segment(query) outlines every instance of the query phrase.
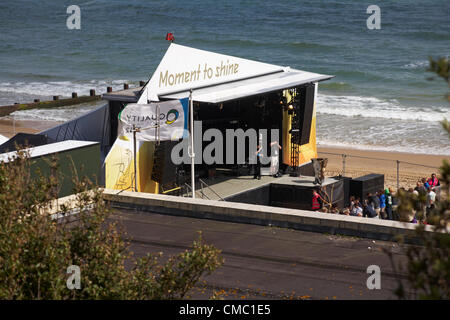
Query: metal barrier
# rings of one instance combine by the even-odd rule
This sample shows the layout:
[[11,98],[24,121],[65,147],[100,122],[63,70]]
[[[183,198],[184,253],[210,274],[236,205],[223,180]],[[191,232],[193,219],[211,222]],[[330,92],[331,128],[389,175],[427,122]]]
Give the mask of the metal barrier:
[[214,189],[201,179],[199,179],[199,181],[201,184],[201,191],[203,195],[204,193],[203,194],[203,189],[204,185],[206,187],[214,193],[219,199],[219,200],[224,201],[225,201]]
[[396,162],[397,176],[397,189],[401,188],[400,187],[399,178],[400,180],[400,163],[408,164],[411,165],[420,166],[433,169],[437,169],[440,167],[426,165],[404,161],[388,159],[372,157],[360,156],[354,155],[350,155],[343,153],[336,153],[324,152],[318,151],[318,153],[323,154],[335,155],[343,157],[342,158],[342,176],[345,176],[346,170],[346,158],[349,157],[365,159],[374,160],[387,161],[392,162]]
[[[201,179],[199,179],[200,185],[200,190],[197,190],[197,192],[200,192],[202,199],[206,199],[211,200],[205,193],[203,188],[207,188],[213,192],[219,199],[219,201],[225,201],[214,189]],[[191,195],[190,196],[192,196],[192,190],[191,186],[187,183],[184,184],[187,190],[186,194],[189,198],[189,191]],[[183,195],[184,197],[184,192]]]

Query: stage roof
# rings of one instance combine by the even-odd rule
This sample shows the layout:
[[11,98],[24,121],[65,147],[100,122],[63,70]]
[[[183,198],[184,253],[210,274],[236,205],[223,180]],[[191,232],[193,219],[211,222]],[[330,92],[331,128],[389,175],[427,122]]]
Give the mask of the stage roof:
[[[307,83],[321,81],[330,79],[333,76],[324,75],[292,69],[286,72],[282,71],[267,75],[241,80],[231,82],[193,90],[193,101],[213,103],[219,103],[246,97],[280,90],[288,88],[292,88]],[[159,96],[159,98],[166,99],[181,99],[189,96],[189,91],[183,91],[181,92]]]
[[162,99],[178,99],[188,97],[191,89],[193,90],[193,101],[219,103],[236,99],[295,87],[303,84],[330,79],[334,76],[314,73],[235,57],[192,48],[172,43],[160,63],[153,75],[143,90],[138,102],[145,104],[151,101],[158,101]]

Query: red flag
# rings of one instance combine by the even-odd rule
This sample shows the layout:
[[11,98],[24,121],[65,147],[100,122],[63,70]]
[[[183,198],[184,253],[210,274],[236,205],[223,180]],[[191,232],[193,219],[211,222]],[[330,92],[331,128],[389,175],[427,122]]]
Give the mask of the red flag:
[[167,41],[171,41],[172,43],[174,41],[174,37],[173,33],[167,33],[166,38]]

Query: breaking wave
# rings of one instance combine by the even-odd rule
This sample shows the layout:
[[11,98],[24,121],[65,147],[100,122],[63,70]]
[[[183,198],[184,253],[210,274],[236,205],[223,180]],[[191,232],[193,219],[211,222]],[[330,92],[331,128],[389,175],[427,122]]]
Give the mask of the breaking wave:
[[[79,96],[84,95],[89,95],[90,89],[95,89],[97,94],[106,93],[106,87],[111,86],[114,90],[118,90],[122,89],[124,83],[128,83],[132,85],[137,85],[138,82],[126,80],[91,80],[89,81],[59,81],[37,82],[4,82],[0,83],[0,93],[9,94],[14,94],[15,96],[20,98],[21,95],[30,99],[29,96],[42,97],[44,96],[49,97],[59,95],[57,96],[67,97],[71,96],[72,92],[77,92]],[[13,101],[9,104],[16,102],[28,102],[23,100],[21,101]]]
[[318,94],[317,105],[317,113],[321,114],[338,115],[348,117],[381,118],[400,120],[435,122],[441,121],[445,118],[450,118],[450,108],[436,106],[424,107],[406,106],[401,104],[395,99],[384,100],[374,97],[350,96],[342,96]]

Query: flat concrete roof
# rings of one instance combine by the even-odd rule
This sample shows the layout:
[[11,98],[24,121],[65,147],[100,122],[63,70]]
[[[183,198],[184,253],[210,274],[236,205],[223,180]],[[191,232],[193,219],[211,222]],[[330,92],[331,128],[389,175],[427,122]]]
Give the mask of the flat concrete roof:
[[[122,209],[116,209],[112,220],[120,221],[131,240],[131,249],[138,258],[150,253],[163,252],[165,258],[177,254],[191,247],[192,243],[198,236],[197,232],[201,230],[205,243],[212,244],[222,251],[221,255],[225,261],[223,265],[210,275],[202,278],[197,287],[190,291],[187,298],[200,299],[208,299],[212,294],[213,290],[221,292],[223,299],[396,299],[393,291],[397,285],[391,264],[383,249],[393,251],[396,261],[405,261],[405,257],[396,243],[390,242],[316,233],[280,228],[157,214],[156,213]],[[365,284],[369,275],[366,268],[371,265],[378,265],[381,270],[381,290],[369,290]]]
[[[404,235],[404,241],[410,243],[417,243],[417,237],[415,230],[415,224],[396,221],[323,213],[306,210],[302,210],[225,201],[207,200],[199,198],[194,199],[190,198],[119,190],[104,189],[104,198],[114,207],[153,212],[170,215],[183,216],[239,223],[281,227],[314,232],[334,234],[341,234],[379,240],[393,240],[400,235]],[[433,232],[432,226],[425,226],[426,231]]]

